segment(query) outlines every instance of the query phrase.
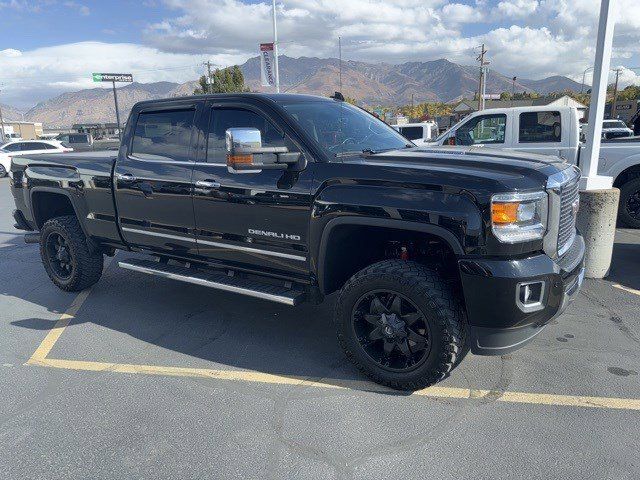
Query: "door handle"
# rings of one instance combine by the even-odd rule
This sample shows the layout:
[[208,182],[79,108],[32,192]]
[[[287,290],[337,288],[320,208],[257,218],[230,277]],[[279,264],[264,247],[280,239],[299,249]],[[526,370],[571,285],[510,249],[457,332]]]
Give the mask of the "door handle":
[[195,186],[200,188],[209,189],[218,189],[222,186],[219,182],[206,180],[200,180],[195,183]]
[[132,182],[137,180],[137,177],[129,173],[116,173],[116,178],[119,180],[128,182]]

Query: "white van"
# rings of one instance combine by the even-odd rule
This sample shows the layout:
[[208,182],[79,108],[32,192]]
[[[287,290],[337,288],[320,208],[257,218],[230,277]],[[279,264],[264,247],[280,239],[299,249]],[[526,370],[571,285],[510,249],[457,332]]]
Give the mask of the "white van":
[[429,122],[411,123],[391,125],[391,126],[406,138],[410,140],[417,145],[421,145],[431,141],[437,137],[438,129],[436,122],[428,121]]

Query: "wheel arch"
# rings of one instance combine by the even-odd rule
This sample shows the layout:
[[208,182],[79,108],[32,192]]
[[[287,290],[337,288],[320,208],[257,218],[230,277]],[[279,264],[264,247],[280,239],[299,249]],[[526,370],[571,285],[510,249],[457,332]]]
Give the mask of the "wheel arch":
[[455,256],[464,254],[463,247],[453,233],[442,227],[437,225],[399,220],[364,217],[339,217],[331,220],[326,224],[322,232],[317,259],[317,267],[318,285],[321,292],[326,295],[340,288],[341,281],[347,279],[344,274],[336,276],[337,265],[343,265],[337,261],[329,262],[328,252],[331,248],[332,240],[340,229],[345,227],[364,228],[371,227],[391,231],[401,231],[405,233],[415,233],[428,236],[437,239],[450,249]]
[[68,215],[75,215],[86,236],[84,225],[73,201],[71,194],[64,190],[48,187],[35,187],[30,190],[30,201],[33,218],[39,231],[46,221],[57,216]]

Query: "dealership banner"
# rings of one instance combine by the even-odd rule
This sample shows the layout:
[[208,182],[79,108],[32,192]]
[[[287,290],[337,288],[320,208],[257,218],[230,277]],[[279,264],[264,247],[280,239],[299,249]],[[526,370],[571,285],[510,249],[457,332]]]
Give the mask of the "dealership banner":
[[261,70],[261,82],[262,86],[275,86],[274,58],[274,43],[262,43],[260,46]]

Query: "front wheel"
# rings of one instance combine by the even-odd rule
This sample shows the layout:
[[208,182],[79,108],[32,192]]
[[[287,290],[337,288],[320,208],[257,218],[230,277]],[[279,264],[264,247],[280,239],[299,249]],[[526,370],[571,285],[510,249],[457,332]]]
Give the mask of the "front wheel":
[[81,291],[96,283],[101,277],[103,266],[103,255],[90,249],[87,244],[85,236],[76,217],[72,216],[62,216],[47,220],[41,230],[40,251],[43,264],[47,273],[55,285],[66,291]]
[[362,270],[349,279],[341,291],[336,307],[335,320],[339,341],[348,358],[364,373],[378,383],[400,390],[414,390],[426,387],[446,377],[464,354],[466,330],[462,307],[446,282],[434,271],[418,263],[398,260],[387,260],[372,265]]
[[621,186],[620,199],[618,215],[619,220],[626,226],[632,228],[640,228],[640,178],[636,178],[627,182]]
[[7,174],[7,171],[5,167],[1,164],[0,165],[0,178],[4,178]]

